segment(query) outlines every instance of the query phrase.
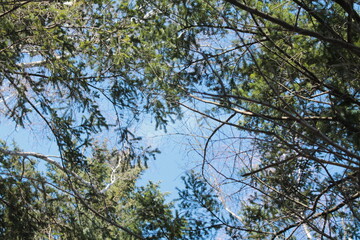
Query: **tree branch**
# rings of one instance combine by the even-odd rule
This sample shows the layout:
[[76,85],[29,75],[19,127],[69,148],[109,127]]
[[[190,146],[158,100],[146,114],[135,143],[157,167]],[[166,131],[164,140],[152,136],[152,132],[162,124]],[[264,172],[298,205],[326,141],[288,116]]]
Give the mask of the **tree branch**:
[[237,7],[238,8],[253,14],[259,17],[269,21],[291,32],[295,32],[299,34],[308,36],[313,37],[326,42],[331,43],[346,49],[351,50],[357,54],[358,55],[360,55],[360,47],[358,47],[350,43],[338,39],[325,37],[325,36],[313,31],[306,29],[301,28],[295,25],[292,25],[280,19],[271,16],[265,13],[241,3],[236,0],[225,0],[225,2],[227,2]]
[[30,157],[34,157],[43,160],[67,174],[71,175],[77,179],[79,181],[88,187],[94,190],[98,193],[100,193],[93,184],[85,180],[80,176],[74,172],[65,168],[60,164],[48,156],[39,153],[31,152],[27,152],[13,151],[5,149],[0,147],[0,153],[2,153],[6,155],[17,156]]
[[11,9],[1,14],[0,13],[0,18],[1,18],[10,13],[27,4],[33,1],[31,0],[27,1],[26,1],[16,6],[15,6]]

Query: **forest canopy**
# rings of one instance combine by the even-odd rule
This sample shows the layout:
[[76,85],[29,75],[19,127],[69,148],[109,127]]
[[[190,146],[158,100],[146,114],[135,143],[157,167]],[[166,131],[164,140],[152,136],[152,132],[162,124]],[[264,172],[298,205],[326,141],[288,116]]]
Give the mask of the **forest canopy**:
[[[148,0],[30,1],[0,1],[0,121],[10,121],[27,132],[39,125],[44,129],[42,134],[57,146],[57,157],[44,152],[23,151],[22,147],[3,140],[0,146],[1,181],[0,206],[0,233],[2,237],[16,236],[26,239],[54,238],[75,239],[204,239],[218,238],[233,239],[354,239],[360,238],[360,185],[360,3],[353,0],[318,1],[186,0],[178,1]],[[184,176],[185,188],[179,190],[178,204],[168,204],[155,183],[141,188],[135,184],[145,169],[147,161],[156,155],[157,151],[144,143],[133,127],[142,117],[151,118],[158,130],[165,129],[172,120],[179,121],[188,111],[198,115],[197,130],[191,133],[193,147],[201,157],[199,167]],[[115,141],[102,138],[104,132],[114,137]],[[47,163],[47,170],[41,170],[37,162]]]

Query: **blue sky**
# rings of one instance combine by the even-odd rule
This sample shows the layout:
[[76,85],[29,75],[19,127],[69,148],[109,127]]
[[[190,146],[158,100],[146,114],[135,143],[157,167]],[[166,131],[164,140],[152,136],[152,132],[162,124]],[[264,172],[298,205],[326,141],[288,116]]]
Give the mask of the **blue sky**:
[[188,171],[194,168],[198,165],[200,157],[194,151],[190,143],[191,139],[190,133],[194,132],[196,127],[196,119],[194,113],[185,111],[184,118],[168,125],[167,128],[167,132],[160,130],[155,130],[154,125],[148,118],[142,121],[138,133],[144,137],[144,143],[159,149],[161,153],[157,155],[155,160],[150,161],[148,165],[150,167],[144,173],[138,184],[145,184],[149,181],[160,184],[161,191],[169,193],[168,199],[171,200],[178,197],[176,188],[182,188],[183,184],[181,178]]
[[[156,155],[156,159],[148,162],[149,167],[144,173],[138,183],[140,185],[144,185],[149,181],[160,184],[160,190],[164,193],[169,193],[167,199],[170,200],[177,198],[177,187],[181,188],[183,186],[181,176],[185,175],[186,171],[191,169],[196,166],[195,159],[198,159],[189,145],[185,131],[188,131],[194,121],[190,116],[185,120],[180,120],[177,122],[169,124],[167,133],[162,130],[155,130],[155,124],[146,115],[144,120],[137,124],[136,128],[139,135],[143,136],[144,145],[150,145],[154,148],[158,148],[162,153]],[[12,121],[5,119],[1,119],[0,126],[0,138],[10,144],[14,142],[24,151],[41,153],[47,155],[58,155],[57,146],[55,142],[49,139],[50,133],[46,126],[40,122],[31,124],[26,130],[16,126]]]

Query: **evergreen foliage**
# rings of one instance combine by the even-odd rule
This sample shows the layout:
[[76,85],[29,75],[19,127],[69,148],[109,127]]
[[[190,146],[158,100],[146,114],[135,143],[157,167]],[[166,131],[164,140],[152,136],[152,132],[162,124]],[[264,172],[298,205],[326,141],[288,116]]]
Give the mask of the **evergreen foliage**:
[[[56,142],[60,156],[59,162],[42,154],[11,149],[4,143],[0,146],[1,168],[1,233],[6,238],[10,233],[19,238],[43,238],[48,235],[65,234],[59,238],[104,239],[108,238],[185,239],[198,239],[223,235],[232,239],[359,239],[360,156],[360,3],[352,0],[318,1],[189,0],[121,1],[108,0],[74,1],[30,1],[0,1],[0,84],[1,118],[8,118],[20,127],[29,128],[37,120],[47,127],[47,136]],[[145,113],[151,114],[158,128],[165,128],[168,121],[182,115],[181,109],[189,109],[202,117],[198,128],[199,134],[206,134],[202,150],[201,174],[192,173],[185,177],[185,189],[180,190],[180,210],[173,212],[156,186],[136,187],[135,182],[147,161],[156,151],[145,147],[130,127]],[[99,134],[107,131],[117,136],[118,149],[112,153],[98,145]],[[35,166],[35,159],[47,162],[50,166],[45,175]]]

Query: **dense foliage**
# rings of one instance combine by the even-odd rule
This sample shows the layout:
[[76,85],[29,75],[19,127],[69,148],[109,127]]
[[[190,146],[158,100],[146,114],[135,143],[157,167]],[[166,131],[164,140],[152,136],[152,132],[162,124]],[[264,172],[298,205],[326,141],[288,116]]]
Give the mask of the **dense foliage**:
[[171,59],[172,71],[159,80],[178,90],[172,100],[202,116],[203,130],[197,134],[204,139],[201,171],[206,180],[217,192],[225,210],[232,216],[228,223],[231,236],[235,239],[292,239],[306,237],[310,239],[343,239],[359,237],[360,157],[360,34],[359,2],[353,1],[244,1],[239,0],[211,1],[158,1],[145,6],[159,10],[158,18],[166,22],[164,29],[177,27],[176,39],[169,40],[168,49],[162,54]]
[[[131,6],[129,2],[96,1],[0,1],[0,28],[0,90],[1,119],[24,132],[30,131],[42,138],[55,142],[58,149],[53,151],[57,156],[51,156],[47,153],[10,149],[11,143],[1,143],[0,150],[1,217],[0,238],[9,239],[155,239],[178,239],[186,236],[187,220],[173,211],[173,206],[166,203],[156,184],[140,187],[135,185],[146,165],[146,161],[158,151],[143,144],[133,131],[133,123],[139,119],[142,112],[153,116],[158,127],[163,127],[167,120],[166,113],[177,112],[176,108],[169,108],[155,97],[157,91],[151,88],[153,79],[148,76],[152,71],[150,63],[160,56],[150,44],[140,44],[140,38],[146,39],[146,29],[140,27],[142,20],[134,17],[135,6]],[[103,136],[113,136],[108,141]]]
[[[127,166],[133,166],[136,159],[140,166],[152,154],[131,131],[131,125],[145,112],[153,116],[158,127],[164,127],[171,116],[180,116],[180,109],[188,109],[200,115],[196,143],[203,141],[202,148],[201,179],[196,173],[188,176],[185,190],[180,191],[181,207],[186,210],[184,216],[192,234],[219,234],[234,239],[355,239],[360,237],[359,199],[360,195],[360,31],[359,3],[351,0],[319,1],[295,0],[290,1],[214,0],[154,1],[140,0],[126,1],[94,0],[69,2],[57,1],[13,1],[1,2],[0,26],[1,48],[0,56],[1,114],[25,129],[37,120],[46,125],[50,136],[56,141],[62,164],[56,164],[41,154],[10,151],[4,145],[0,150],[8,165],[3,165],[1,170],[18,166],[16,175],[22,176],[19,156],[37,158],[48,162],[57,173],[52,176],[54,183],[65,173],[73,197],[65,202],[83,201],[80,211],[93,213],[85,195],[91,193],[93,184],[89,184],[88,174],[99,159],[87,156],[94,150],[98,134],[107,131],[117,136],[119,152],[127,154]],[[165,214],[159,214],[155,217],[132,212],[130,216],[144,217],[150,223],[140,226],[127,226],[121,218],[110,224],[136,236],[162,238],[171,239],[193,237],[170,229],[170,226],[183,226],[170,213],[164,202],[151,203],[152,196],[159,194],[155,186],[142,189],[120,190],[138,203],[139,208],[158,204]],[[35,189],[45,189],[35,182],[21,181],[12,185],[11,179],[2,174],[2,188],[11,189],[8,201],[26,190],[29,199],[41,196],[34,194]],[[98,173],[91,177],[102,185],[112,174],[102,177]],[[25,223],[30,215],[20,210],[19,214]],[[70,186],[80,181],[85,192],[77,194],[82,188]],[[166,229],[167,234],[161,236],[152,229]],[[158,226],[154,222],[154,218],[169,225]],[[204,216],[199,223],[194,216]],[[144,220],[136,220],[133,224],[140,224]],[[36,170],[29,165],[29,173]],[[137,169],[125,168],[131,173]],[[96,212],[104,205],[98,204]]]
[[[138,167],[129,167],[123,154],[115,151],[109,152],[101,147],[97,147],[92,159],[87,160],[91,166],[86,173],[80,172],[67,171],[66,173],[53,165],[48,165],[47,170],[39,171],[36,159],[28,155],[24,156],[15,156],[14,150],[11,157],[1,154],[0,159],[1,168],[0,197],[0,238],[5,239],[140,239],[199,239],[206,237],[208,233],[200,235],[189,227],[190,222],[184,214],[172,213],[173,205],[165,203],[164,195],[159,192],[157,185],[150,182],[147,186],[140,187],[135,184],[142,170]],[[196,224],[191,224],[193,228],[202,226],[204,222],[200,221]],[[2,149],[9,149],[2,143]]]

